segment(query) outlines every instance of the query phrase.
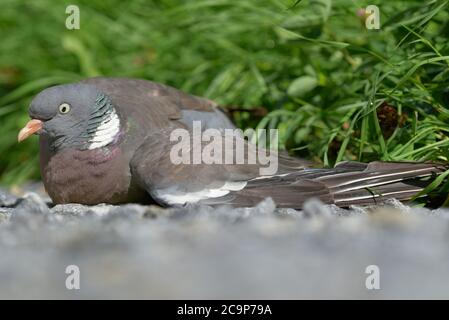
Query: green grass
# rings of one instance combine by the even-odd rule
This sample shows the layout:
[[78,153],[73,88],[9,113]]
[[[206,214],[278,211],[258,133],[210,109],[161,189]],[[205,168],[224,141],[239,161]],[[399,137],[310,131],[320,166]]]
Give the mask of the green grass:
[[[18,131],[28,119],[26,109],[33,95],[48,86],[97,75],[145,78],[171,85],[191,93],[211,98],[226,106],[237,106],[249,110],[262,107],[269,112],[263,119],[249,112],[233,112],[234,120],[242,127],[280,128],[280,146],[299,156],[314,159],[330,166],[341,160],[428,160],[447,161],[449,154],[448,124],[449,118],[449,1],[390,1],[308,0],[296,1],[262,0],[244,1],[222,0],[178,1],[171,0],[99,1],[3,0],[0,6],[0,183],[10,185],[38,178],[38,146],[36,137],[18,146],[16,139]],[[381,30],[367,30],[356,11],[370,4],[378,4],[381,14]],[[81,9],[81,29],[76,31],[65,30],[65,7],[76,3]]]

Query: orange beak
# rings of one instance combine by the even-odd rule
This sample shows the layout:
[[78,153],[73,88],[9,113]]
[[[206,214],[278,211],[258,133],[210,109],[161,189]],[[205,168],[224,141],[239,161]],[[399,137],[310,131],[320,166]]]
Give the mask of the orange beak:
[[18,135],[18,142],[20,142],[24,140],[41,129],[43,124],[43,122],[41,120],[33,119],[26,124],[24,128],[21,129]]

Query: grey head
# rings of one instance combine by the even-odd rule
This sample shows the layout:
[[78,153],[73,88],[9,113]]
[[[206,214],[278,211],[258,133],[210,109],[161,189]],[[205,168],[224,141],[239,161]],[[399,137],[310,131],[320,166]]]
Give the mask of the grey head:
[[70,147],[82,150],[99,148],[116,142],[120,131],[120,121],[119,116],[109,97],[92,85],[82,84],[67,84],[48,88],[39,93],[32,101],[29,108],[29,114],[32,119],[19,134],[19,142],[34,133],[45,136],[50,145],[51,149],[55,150]]

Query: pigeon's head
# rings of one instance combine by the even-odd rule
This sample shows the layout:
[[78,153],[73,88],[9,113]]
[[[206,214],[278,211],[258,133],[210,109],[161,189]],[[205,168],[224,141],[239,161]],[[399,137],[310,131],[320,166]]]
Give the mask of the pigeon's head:
[[109,97],[91,85],[83,84],[69,84],[51,87],[40,92],[32,101],[29,108],[29,114],[31,119],[21,131],[18,136],[19,142],[25,139],[35,133],[46,137],[50,143],[51,147],[55,149],[59,149],[67,147],[74,147],[80,149],[92,149],[105,146],[115,141],[120,130],[120,123],[118,115]]

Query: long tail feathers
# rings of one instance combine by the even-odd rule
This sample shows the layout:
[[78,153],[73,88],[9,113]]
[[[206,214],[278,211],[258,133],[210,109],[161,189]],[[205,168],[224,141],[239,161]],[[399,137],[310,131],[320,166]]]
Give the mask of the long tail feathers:
[[302,208],[305,201],[311,198],[317,198],[326,203],[335,204],[341,207],[346,207],[352,205],[366,205],[379,203],[391,198],[395,198],[402,201],[409,200],[429,184],[434,178],[448,169],[445,165],[430,163],[396,162],[374,162],[367,164],[355,162],[344,162],[331,169],[305,169],[290,173],[286,173],[269,177],[260,177],[249,181],[246,187],[240,191],[232,192],[224,197],[203,201],[209,204],[227,203],[236,206],[252,206],[266,197],[272,197],[279,207]]
[[372,162],[361,172],[351,172],[325,176],[316,180],[323,182],[333,195],[334,203],[340,206],[347,206],[353,204],[370,204],[391,198],[395,198],[399,200],[409,200],[426,186],[428,185],[430,179],[424,180],[423,179],[438,175],[448,169],[440,165],[428,163],[408,163]]

